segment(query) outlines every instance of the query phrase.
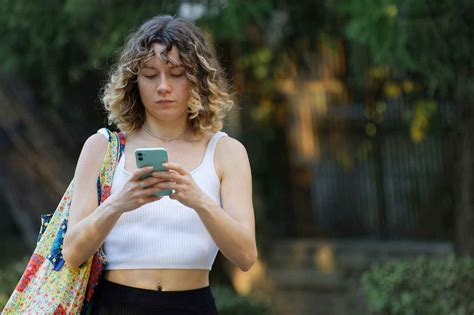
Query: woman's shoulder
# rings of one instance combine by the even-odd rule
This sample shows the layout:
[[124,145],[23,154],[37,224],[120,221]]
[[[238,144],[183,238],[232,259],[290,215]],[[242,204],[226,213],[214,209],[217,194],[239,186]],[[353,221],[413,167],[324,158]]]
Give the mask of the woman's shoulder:
[[234,168],[239,168],[239,166],[249,164],[248,154],[245,147],[240,141],[236,139],[231,136],[227,135],[220,138],[216,144],[215,159],[216,168],[221,175],[225,175],[226,172]]
[[95,162],[94,164],[98,163],[103,160],[107,150],[108,144],[108,135],[100,130],[95,133],[90,135],[85,141],[82,150],[81,154],[84,159],[85,157],[88,162]]
[[74,177],[76,183],[84,182],[88,182],[92,181],[97,178],[102,162],[106,154],[108,146],[108,141],[103,134],[96,133],[89,136],[85,141],[78,159],[77,163]]
[[107,148],[107,145],[109,137],[108,131],[111,135],[112,131],[110,131],[105,128],[100,128],[102,129],[97,130],[97,132],[90,135],[86,140],[84,144],[84,147],[89,147],[95,149],[103,150]]
[[245,147],[240,141],[235,138],[234,138],[226,133],[224,133],[224,136],[221,136],[218,141],[216,145],[216,150],[225,151],[230,151],[234,152],[239,151],[246,151]]

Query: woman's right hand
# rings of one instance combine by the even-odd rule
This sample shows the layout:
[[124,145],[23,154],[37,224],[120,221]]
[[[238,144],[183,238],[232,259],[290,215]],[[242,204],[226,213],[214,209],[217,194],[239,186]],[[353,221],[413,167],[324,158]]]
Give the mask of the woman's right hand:
[[162,189],[152,186],[158,183],[166,181],[152,176],[142,180],[138,178],[153,171],[153,167],[144,167],[135,170],[124,186],[121,191],[115,194],[111,195],[108,199],[117,210],[122,213],[134,210],[147,203],[159,200],[164,196],[153,196],[152,194],[156,193],[162,190]]

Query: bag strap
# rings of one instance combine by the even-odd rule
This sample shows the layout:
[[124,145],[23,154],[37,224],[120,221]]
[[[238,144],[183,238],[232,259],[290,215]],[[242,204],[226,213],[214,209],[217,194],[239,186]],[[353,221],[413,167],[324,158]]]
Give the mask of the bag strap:
[[[126,135],[124,132],[113,132],[106,128],[99,129],[102,130],[108,135],[108,147],[103,161],[101,167],[97,181],[98,203],[100,204],[110,196],[110,191],[112,184],[114,173],[125,147]],[[90,276],[86,288],[81,314],[86,314],[90,313],[94,291],[100,280],[103,275],[103,271],[106,263],[106,256],[102,245],[95,254],[92,259]]]
[[101,167],[97,181],[98,203],[99,205],[103,202],[109,197],[113,179],[114,173],[125,147],[126,136],[124,132],[113,132],[106,128],[100,128],[107,133],[108,137],[108,147],[103,161]]
[[[67,226],[67,221],[69,214],[69,209],[73,194],[74,177],[68,187],[54,213],[41,215],[42,223],[38,237],[37,244],[34,252],[44,257],[46,257],[51,254],[51,247],[58,236],[62,226]],[[101,165],[97,182],[97,191],[99,204],[109,197],[113,174],[125,147],[125,133],[121,132],[113,132],[106,128],[101,128],[100,131],[108,136],[108,144],[106,153]],[[60,254],[59,247],[54,251],[58,257],[56,267],[61,268],[61,262],[59,262]],[[42,240],[44,234],[49,234],[45,240]],[[61,242],[55,245],[61,245]]]

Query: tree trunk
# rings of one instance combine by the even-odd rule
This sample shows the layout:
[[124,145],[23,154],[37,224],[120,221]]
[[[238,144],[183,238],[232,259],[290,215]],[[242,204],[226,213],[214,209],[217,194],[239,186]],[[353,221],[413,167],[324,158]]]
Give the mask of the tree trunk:
[[0,193],[3,193],[7,204],[7,211],[21,232],[23,240],[29,245],[34,245],[39,230],[41,214],[53,212],[73,175],[74,169],[74,164],[63,148],[62,141],[58,141],[57,133],[63,133],[53,126],[37,107],[27,88],[21,81],[3,77],[0,81],[0,129],[1,133],[0,146]]

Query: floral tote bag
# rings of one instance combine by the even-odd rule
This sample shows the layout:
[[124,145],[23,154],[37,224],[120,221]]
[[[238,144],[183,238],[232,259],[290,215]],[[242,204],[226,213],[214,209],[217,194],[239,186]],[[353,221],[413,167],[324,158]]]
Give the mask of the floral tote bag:
[[[90,310],[95,287],[97,286],[105,265],[105,255],[101,247],[93,256],[78,268],[72,268],[65,263],[61,252],[64,234],[67,230],[67,224],[73,189],[73,179],[69,185],[60,202],[53,214],[46,214],[41,216],[41,226],[36,246],[23,274],[2,312],[2,314],[87,314]],[[111,132],[108,128],[103,128],[108,136],[108,148],[102,164],[97,182],[97,191],[99,204],[106,200],[110,194],[110,190],[114,172],[125,145],[125,133]]]

